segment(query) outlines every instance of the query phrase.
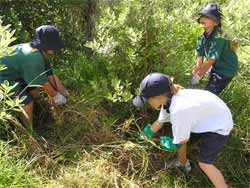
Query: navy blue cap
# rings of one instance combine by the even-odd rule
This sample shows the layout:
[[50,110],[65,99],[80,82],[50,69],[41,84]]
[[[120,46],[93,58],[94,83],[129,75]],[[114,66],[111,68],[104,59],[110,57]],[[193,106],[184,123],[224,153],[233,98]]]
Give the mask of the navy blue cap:
[[151,73],[144,78],[140,84],[140,94],[133,99],[133,104],[138,107],[143,105],[147,100],[148,98],[156,96],[159,96],[165,93],[171,92],[171,84],[173,84],[169,81],[169,77],[167,75],[160,73]]
[[31,47],[36,48],[40,50],[58,50],[65,47],[59,35],[59,31],[56,27],[49,25],[42,25],[35,30],[35,37],[30,43]]
[[197,21],[200,22],[200,17],[202,16],[206,16],[218,22],[219,24],[221,21],[222,14],[217,4],[213,3],[208,3],[200,12],[199,14],[200,16]]

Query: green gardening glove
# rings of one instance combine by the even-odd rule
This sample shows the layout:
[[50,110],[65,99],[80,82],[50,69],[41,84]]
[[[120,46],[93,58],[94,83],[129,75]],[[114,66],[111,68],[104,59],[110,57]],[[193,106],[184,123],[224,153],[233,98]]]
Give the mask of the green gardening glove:
[[145,137],[150,138],[154,136],[155,134],[151,129],[151,124],[149,123],[148,122],[143,130],[144,136],[147,136]]
[[169,151],[177,151],[180,147],[181,146],[177,144],[173,144],[173,139],[167,136],[164,136],[160,137],[160,144],[164,150]]

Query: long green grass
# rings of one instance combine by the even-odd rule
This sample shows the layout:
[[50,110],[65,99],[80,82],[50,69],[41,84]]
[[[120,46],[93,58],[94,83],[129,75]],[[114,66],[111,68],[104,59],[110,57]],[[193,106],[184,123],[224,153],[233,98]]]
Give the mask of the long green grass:
[[38,188],[42,186],[42,178],[38,176],[35,175],[35,171],[33,171],[32,167],[34,162],[32,159],[28,160],[22,159],[22,157],[19,149],[9,143],[5,143],[1,141],[0,144],[0,187],[3,188]]

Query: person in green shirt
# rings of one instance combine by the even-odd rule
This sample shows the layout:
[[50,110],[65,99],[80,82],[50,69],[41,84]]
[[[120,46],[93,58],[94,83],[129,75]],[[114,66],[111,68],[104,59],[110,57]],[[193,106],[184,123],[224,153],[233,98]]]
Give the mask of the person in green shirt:
[[227,39],[226,35],[222,32],[221,27],[221,19],[222,15],[218,6],[213,3],[209,3],[201,10],[200,15],[197,21],[204,30],[204,31],[197,41],[196,50],[196,65],[192,72],[191,84],[198,84],[200,80],[205,73],[210,71],[210,77],[207,85],[205,89],[217,95],[219,95],[221,92],[229,83],[236,74],[238,69],[238,61],[237,56],[235,52],[235,43]]
[[11,85],[17,84],[17,86],[13,89],[16,97],[24,97],[23,104],[23,108],[27,115],[23,115],[22,118],[23,123],[32,125],[33,101],[38,97],[41,87],[51,96],[53,101],[54,105],[62,105],[66,103],[69,95],[68,91],[65,88],[56,75],[54,75],[48,58],[55,51],[65,47],[59,35],[59,31],[56,27],[49,25],[42,25],[35,30],[35,37],[31,42],[27,43],[20,44],[13,46],[14,52],[7,56],[0,58],[0,65],[4,65],[7,69],[0,71],[0,84],[7,80]]

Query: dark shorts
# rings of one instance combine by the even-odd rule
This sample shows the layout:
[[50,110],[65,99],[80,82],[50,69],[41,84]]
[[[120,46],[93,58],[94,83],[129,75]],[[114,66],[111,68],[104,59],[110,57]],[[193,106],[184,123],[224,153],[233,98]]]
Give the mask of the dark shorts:
[[215,95],[219,95],[225,87],[229,84],[232,79],[232,77],[228,77],[215,72],[216,71],[211,71],[209,80],[207,86],[206,85],[205,90],[207,90],[215,94]]
[[228,135],[227,136],[211,132],[208,132],[204,133],[191,133],[190,140],[191,144],[197,142],[197,141],[201,141],[199,144],[199,162],[205,163],[208,164],[213,164],[213,163],[217,156],[223,149],[226,143],[227,143]]
[[34,88],[27,87],[27,84],[23,81],[25,80],[18,80],[14,83],[18,83],[18,85],[13,89],[15,93],[14,96],[17,97],[21,98],[24,97],[24,99],[21,103],[21,104],[26,105],[31,102],[33,101],[33,99],[31,95],[30,96],[29,91],[33,90]]

